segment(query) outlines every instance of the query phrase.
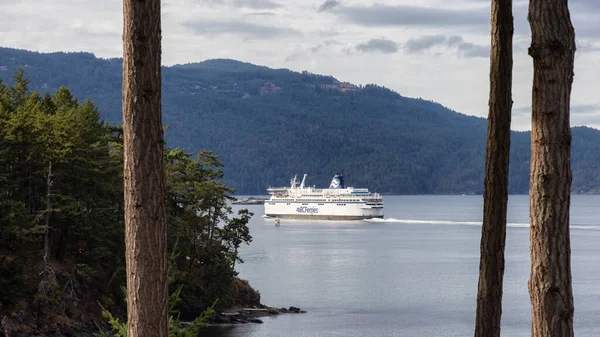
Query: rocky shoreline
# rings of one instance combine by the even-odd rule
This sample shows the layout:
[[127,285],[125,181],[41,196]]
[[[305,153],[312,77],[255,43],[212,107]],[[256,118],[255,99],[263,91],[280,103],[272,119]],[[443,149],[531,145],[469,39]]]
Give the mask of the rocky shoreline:
[[222,325],[255,323],[264,323],[260,318],[263,317],[275,316],[283,314],[292,314],[305,313],[307,312],[291,305],[289,308],[276,308],[262,305],[260,306],[231,308],[222,312],[216,312],[208,323],[209,326]]

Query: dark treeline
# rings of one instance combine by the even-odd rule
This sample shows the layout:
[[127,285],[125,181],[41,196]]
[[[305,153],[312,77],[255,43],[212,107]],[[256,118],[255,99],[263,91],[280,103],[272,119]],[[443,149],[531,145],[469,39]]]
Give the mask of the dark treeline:
[[[118,317],[126,313],[123,289],[125,285],[122,128],[102,121],[95,105],[89,100],[80,103],[65,86],[51,94],[42,95],[28,89],[28,82],[22,70],[15,75],[11,85],[0,83],[0,331],[16,336],[17,331],[25,335],[82,329],[105,323],[100,315],[102,306]],[[211,151],[201,151],[195,156],[180,149],[166,147],[165,152],[166,195],[170,261],[170,291],[174,293],[181,287],[179,309],[182,319],[192,319],[217,300],[217,307],[259,303],[259,296],[246,282],[236,278],[235,264],[242,261],[237,248],[252,241],[246,222],[253,214],[244,209],[234,215],[228,203],[234,191],[223,183],[223,165]],[[44,241],[48,242],[48,255],[44,256]]]
[[[382,193],[413,194],[482,194],[485,157],[486,119],[463,115],[431,101],[409,98],[377,85],[357,86],[340,82],[332,77],[257,66],[232,60],[209,60],[199,63],[163,67],[163,121],[172,128],[166,135],[168,143],[194,153],[202,149],[210,149],[219,155],[219,160],[225,165],[223,182],[241,194],[265,194],[269,185],[287,185],[294,174],[309,173],[308,184],[327,187],[333,173],[344,169],[348,186],[365,186]],[[91,98],[98,107],[102,118],[114,124],[121,124],[121,59],[100,59],[89,53],[57,53],[43,54],[0,47],[0,75],[15,72],[20,65],[24,66],[33,89],[54,92],[63,85],[67,85],[76,97]],[[573,189],[575,193],[600,193],[600,177],[596,169],[600,164],[600,132],[591,128],[577,127],[572,129],[573,139],[572,151]],[[512,132],[509,178],[509,194],[527,194],[529,184],[530,132]]]

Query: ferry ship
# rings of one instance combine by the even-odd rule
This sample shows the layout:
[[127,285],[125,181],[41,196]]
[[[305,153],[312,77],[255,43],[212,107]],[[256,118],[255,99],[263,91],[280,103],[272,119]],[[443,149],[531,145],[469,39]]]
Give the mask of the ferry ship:
[[343,174],[335,174],[328,189],[318,189],[314,186],[305,186],[307,174],[305,174],[298,188],[297,175],[292,179],[289,187],[268,187],[267,192],[272,196],[263,203],[266,217],[281,218],[325,220],[358,220],[376,218],[383,218],[383,199],[380,194],[371,192],[366,188],[345,187]]

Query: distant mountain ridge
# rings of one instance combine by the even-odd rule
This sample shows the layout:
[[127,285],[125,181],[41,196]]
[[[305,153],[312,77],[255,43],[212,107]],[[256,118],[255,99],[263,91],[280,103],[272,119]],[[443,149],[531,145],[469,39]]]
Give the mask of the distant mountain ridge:
[[[239,194],[266,194],[266,187],[287,185],[294,174],[308,173],[307,184],[326,187],[334,173],[344,169],[347,186],[366,187],[383,193],[406,194],[482,194],[485,159],[486,119],[461,114],[432,101],[405,97],[389,89],[375,85],[357,86],[328,76],[265,67],[229,59],[218,59],[163,68],[163,123],[168,124],[167,141],[190,152],[206,149],[218,153],[225,166],[225,183],[236,188]],[[89,53],[41,53],[0,47],[0,78],[9,84],[19,66],[23,66],[31,88],[43,92],[54,92],[64,84],[81,100],[89,98],[98,106],[101,116],[113,124],[121,123],[121,59],[100,59]],[[573,174],[573,191],[577,193],[600,193],[600,148],[600,131],[585,127],[572,128],[573,138],[572,162]],[[510,194],[524,194],[528,192],[529,172],[529,132],[513,132],[511,139]]]

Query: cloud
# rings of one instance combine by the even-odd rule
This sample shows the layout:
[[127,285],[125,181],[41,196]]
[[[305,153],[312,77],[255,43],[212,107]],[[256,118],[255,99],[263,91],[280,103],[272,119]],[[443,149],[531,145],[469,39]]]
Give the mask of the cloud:
[[469,58],[475,58],[479,57],[488,58],[490,55],[490,48],[486,46],[473,44],[474,43],[463,42],[465,43],[460,44],[458,48],[459,53],[464,57]]
[[295,52],[289,55],[285,58],[285,62],[295,61],[300,59],[302,57],[307,53],[299,51],[301,52]]
[[398,50],[398,44],[393,41],[385,39],[372,39],[364,43],[361,43],[356,46],[356,50],[360,52],[378,52],[391,54],[392,53],[396,53]]
[[570,116],[570,121],[571,125],[594,125],[597,127],[600,123],[600,104],[572,104],[570,108],[571,115]]
[[600,9],[600,2],[596,0],[570,0],[569,2],[569,6],[574,8],[575,9],[580,9],[578,8],[595,11],[599,11]]
[[245,14],[247,16],[275,16],[275,14],[271,12],[254,12]]
[[218,35],[227,34],[241,35],[248,38],[265,39],[270,39],[282,36],[291,36],[301,34],[295,29],[275,27],[239,21],[231,21],[209,20],[205,19],[201,21],[185,21],[180,24],[197,35],[218,36]]
[[[600,10],[600,1],[596,0],[569,0],[569,6],[570,18],[574,27],[577,38],[586,38],[598,41],[600,37],[598,33],[600,30],[600,22],[597,18],[597,14]],[[513,9],[515,36],[530,38],[531,34],[530,26],[527,20],[528,12],[528,3],[524,2],[519,4],[514,4]]]
[[273,9],[281,7],[280,4],[271,0],[207,0],[208,3],[214,5],[222,5],[231,7],[238,8],[262,9]]
[[576,37],[581,37],[593,40],[600,41],[600,22],[595,14],[594,17],[581,16],[573,15],[572,21],[574,26],[575,30]]
[[[390,5],[378,3],[371,5],[345,5],[337,4],[326,11],[350,23],[368,27],[428,27],[442,30],[451,27],[461,28],[472,32],[476,31],[489,34],[490,24],[490,14],[489,1],[481,0],[459,1],[463,3],[475,3],[476,7],[458,9],[454,8],[448,8],[401,5]],[[598,33],[600,29],[600,22],[595,14],[590,14],[600,12],[600,0],[572,0],[570,7],[571,19],[575,28],[577,36],[596,40],[600,40]],[[529,25],[527,21],[528,6],[526,2],[516,2],[513,7],[515,36],[527,37],[531,36]],[[329,2],[339,0],[327,0],[322,6]],[[488,6],[480,6],[485,2]]]
[[309,49],[310,51],[315,52],[316,52],[323,49],[323,48],[328,47],[334,45],[340,45],[341,43],[335,40],[331,39],[329,39],[320,44],[317,45],[310,48]]
[[426,36],[423,36],[419,38],[413,39],[408,40],[404,45],[404,50],[410,54],[422,52],[433,47],[437,45],[442,45],[448,43],[448,39],[446,36],[438,35],[430,35]]
[[[570,109],[571,125],[581,125],[600,124],[600,104],[571,104]],[[520,106],[522,107],[512,108],[512,115],[518,118],[523,117],[530,117],[532,112],[532,106]]]
[[577,52],[596,52],[600,51],[600,46],[597,45],[588,41],[579,41],[579,39],[576,43]]
[[320,44],[309,48],[310,51],[313,52],[317,52],[323,48],[323,46],[324,45]]
[[388,5],[377,4],[370,6],[338,6],[335,11],[330,11],[355,24],[372,27],[381,26],[434,26],[438,27],[445,26],[489,26],[489,10],[484,8],[480,9],[449,9],[429,7],[410,6],[400,5]]
[[463,57],[467,58],[482,57],[489,57],[489,46],[479,45],[465,41],[461,36],[454,35],[450,36],[438,35],[427,35],[419,38],[407,40],[403,47],[406,53],[411,54],[421,53],[437,46],[440,46],[448,48],[456,48],[458,54]]
[[311,47],[306,50],[295,51],[289,55],[285,58],[285,62],[295,61],[305,57],[307,58],[322,51],[330,46],[341,44],[338,41],[329,39],[317,45]]
[[340,2],[336,0],[327,0],[319,6],[318,11],[319,12],[321,12],[329,10],[338,6],[339,4],[340,6]]
[[587,114],[600,112],[600,104],[582,104],[578,105],[571,105],[570,109],[571,113],[576,114]]
[[513,105],[512,111],[512,115],[515,116],[527,116],[531,114],[532,108],[531,106],[526,106],[514,107]]

